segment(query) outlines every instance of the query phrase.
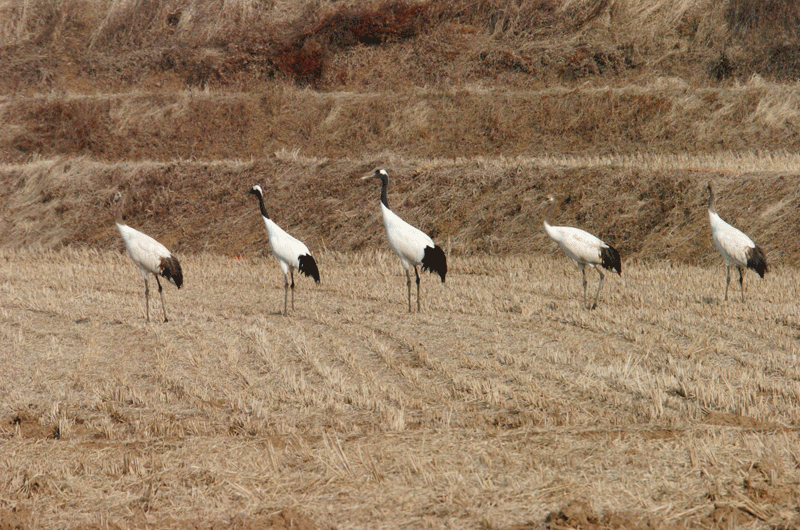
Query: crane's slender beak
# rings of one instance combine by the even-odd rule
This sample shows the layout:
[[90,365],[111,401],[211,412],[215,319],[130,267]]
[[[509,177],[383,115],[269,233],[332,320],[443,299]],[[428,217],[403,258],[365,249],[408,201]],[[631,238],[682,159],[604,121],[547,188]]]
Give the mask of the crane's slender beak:
[[361,180],[365,180],[371,178],[375,177],[374,176],[373,174],[369,174],[364,176],[363,177],[362,175]]

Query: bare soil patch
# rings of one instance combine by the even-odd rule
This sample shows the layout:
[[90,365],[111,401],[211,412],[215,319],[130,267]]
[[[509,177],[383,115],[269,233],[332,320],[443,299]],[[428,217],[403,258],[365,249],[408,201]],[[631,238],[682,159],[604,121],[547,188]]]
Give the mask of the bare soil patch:
[[10,509],[0,509],[0,530],[27,530],[30,526],[30,513],[24,504],[19,504]]
[[[686,528],[685,524],[681,522],[671,523],[665,521],[644,516],[640,514],[624,513],[608,513],[598,517],[589,503],[581,501],[573,501],[556,513],[549,514],[545,520],[546,528],[554,530],[563,530],[576,528],[590,530],[613,530],[629,528],[643,528],[657,530],[682,530]],[[522,530],[527,527],[521,526],[512,528]]]
[[3,421],[6,432],[13,430],[14,435],[22,438],[45,439],[55,437],[56,431],[52,425],[44,425],[39,422],[40,415],[27,411],[22,411],[7,418]]

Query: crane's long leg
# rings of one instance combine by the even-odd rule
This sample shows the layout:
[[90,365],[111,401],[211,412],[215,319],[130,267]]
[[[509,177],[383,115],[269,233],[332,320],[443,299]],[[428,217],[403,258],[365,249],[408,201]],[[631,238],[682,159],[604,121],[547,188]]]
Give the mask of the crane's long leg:
[[417,297],[417,311],[420,312],[420,298],[419,300],[420,292],[420,278],[418,272],[417,265],[414,265],[415,275],[416,275]]
[[143,275],[145,285],[145,289],[146,307],[147,322],[150,322],[149,311],[149,287],[146,275]]
[[594,267],[595,269],[598,273],[600,277],[599,283],[594,302],[590,309],[595,309],[597,306],[598,299],[599,297],[599,293],[602,286],[604,280],[604,276],[602,272],[598,267]]
[[284,310],[283,315],[287,315],[289,313],[287,312],[288,296],[289,282],[288,275],[284,272],[285,286],[285,287]]
[[293,311],[294,311],[294,293],[295,285],[293,275],[293,269],[290,269],[291,281],[291,303]]
[[584,307],[587,307],[586,301],[587,287],[587,281],[585,275],[585,266],[581,265],[582,278],[583,294],[583,299]]
[[411,282],[410,273],[408,269],[405,270],[407,278],[408,302],[408,306],[409,312],[410,314],[412,312],[411,299]]
[[157,281],[159,294],[161,299],[163,312],[164,312],[164,322],[168,322],[163,295],[163,290],[159,280],[158,275],[155,275]]
[[742,302],[744,302],[743,281],[743,270],[741,266],[737,266],[739,273],[739,281],[740,285],[741,297]]
[[728,291],[730,280],[730,265],[726,265],[726,282],[725,297],[725,301],[729,300],[728,299]]

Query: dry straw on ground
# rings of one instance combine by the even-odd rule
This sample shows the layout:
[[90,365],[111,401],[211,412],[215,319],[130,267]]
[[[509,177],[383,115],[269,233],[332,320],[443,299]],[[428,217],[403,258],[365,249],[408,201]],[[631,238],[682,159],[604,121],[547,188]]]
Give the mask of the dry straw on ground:
[[423,276],[423,313],[407,315],[401,267],[390,253],[318,253],[324,283],[298,281],[297,310],[288,318],[280,316],[283,280],[273,260],[227,258],[211,255],[184,256],[185,289],[166,288],[173,320],[166,324],[144,323],[141,280],[126,256],[115,251],[2,251],[0,259],[2,363],[4,462],[0,477],[5,499],[32,510],[32,527],[51,527],[68,520],[74,525],[112,523],[120,526],[256,518],[287,509],[306,515],[320,527],[372,528],[405,526],[456,527],[538,525],[568,499],[584,499],[601,518],[624,513],[631,525],[649,518],[664,526],[674,521],[694,525],[730,506],[744,521],[773,525],[796,524],[798,398],[798,274],[780,267],[763,281],[747,276],[748,303],[722,303],[723,270],[684,266],[629,264],[620,278],[610,278],[596,312],[582,310],[578,272],[563,258],[538,257],[453,259],[446,288]]

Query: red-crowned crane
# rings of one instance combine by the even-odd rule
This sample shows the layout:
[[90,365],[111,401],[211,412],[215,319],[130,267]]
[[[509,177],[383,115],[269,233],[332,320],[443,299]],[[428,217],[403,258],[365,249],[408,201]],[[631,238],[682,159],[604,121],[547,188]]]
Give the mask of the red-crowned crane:
[[[293,273],[295,269],[312,278],[318,285],[320,281],[320,274],[315,260],[311,255],[306,245],[286,232],[270,219],[265,207],[262,188],[258,185],[254,185],[248,193],[255,195],[259,202],[261,215],[266,227],[270,247],[278,260],[285,279],[284,315],[288,315],[288,291],[291,286],[292,298],[292,310],[294,310],[294,290],[295,286]],[[291,285],[288,281],[291,276]]]
[[411,297],[411,283],[410,270],[412,266],[415,272],[417,289],[417,311],[420,312],[420,279],[417,267],[439,275],[443,284],[447,273],[447,266],[446,257],[442,249],[434,244],[433,240],[423,232],[409,224],[389,209],[387,200],[388,174],[383,168],[363,177],[361,179],[376,178],[381,181],[381,207],[383,220],[390,246],[400,259],[407,277],[408,301],[409,312],[412,312]]
[[728,301],[728,290],[730,282],[730,266],[735,265],[738,270],[742,302],[744,302],[743,279],[743,271],[745,267],[754,269],[762,279],[768,270],[766,258],[763,252],[749,237],[720,218],[716,211],[715,196],[710,181],[707,187],[709,195],[708,213],[713,240],[717,249],[721,253],[726,265],[726,279],[725,300]]
[[[598,265],[618,274],[621,275],[621,263],[618,251],[595,236],[583,230],[577,228],[564,226],[552,226],[555,212],[556,202],[554,197],[548,196],[548,205],[544,219],[544,229],[548,236],[576,263],[582,274],[582,282],[584,294],[584,305],[586,309],[596,309],[600,290],[603,284],[604,276]],[[594,301],[590,306],[586,301],[587,283],[585,272],[586,264],[598,271],[600,278]]]
[[128,254],[139,269],[145,284],[146,307],[147,321],[150,322],[149,309],[149,296],[148,275],[152,273],[156,278],[164,315],[164,322],[168,322],[163,295],[163,290],[159,280],[159,275],[164,277],[180,289],[183,282],[183,275],[180,263],[165,246],[146,234],[127,226],[123,219],[123,212],[125,201],[124,196],[118,191],[114,198],[118,203],[116,214],[116,225],[125,244]]

